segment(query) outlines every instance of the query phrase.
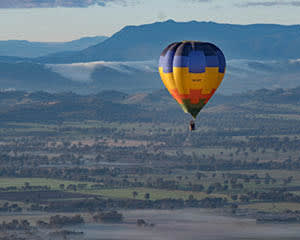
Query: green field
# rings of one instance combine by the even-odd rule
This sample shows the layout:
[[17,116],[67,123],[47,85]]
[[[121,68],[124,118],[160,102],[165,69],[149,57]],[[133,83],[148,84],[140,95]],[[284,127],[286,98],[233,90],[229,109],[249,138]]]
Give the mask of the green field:
[[157,200],[170,198],[175,199],[180,199],[187,200],[191,194],[194,198],[199,200],[203,199],[207,197],[216,197],[227,198],[227,196],[223,194],[208,194],[201,192],[182,191],[176,190],[164,190],[160,189],[142,188],[126,188],[124,189],[109,189],[90,191],[91,190],[85,191],[83,191],[83,193],[100,195],[104,197],[114,198],[133,199],[133,192],[135,191],[139,194],[134,198],[137,199],[145,200],[144,195],[147,193],[151,194],[150,195],[150,200]]
[[138,194],[134,199],[140,199],[145,200],[144,195],[149,192],[150,195],[150,200],[156,200],[169,198],[178,199],[188,199],[191,194],[194,198],[199,200],[208,197],[218,197],[227,198],[227,196],[223,194],[208,194],[201,192],[183,191],[173,190],[175,191],[147,188],[129,188],[109,189],[93,190],[89,189],[92,184],[87,182],[69,181],[51,179],[35,178],[0,178],[0,188],[15,186],[19,188],[23,187],[27,183],[31,186],[49,186],[53,190],[60,190],[59,184],[63,184],[66,186],[70,184],[87,184],[87,190],[78,190],[75,192],[80,193],[98,195],[107,198],[112,198],[133,199],[133,193],[135,190]]
[[52,190],[57,190],[59,189],[59,185],[62,184],[68,185],[71,184],[78,184],[83,182],[70,181],[60,180],[44,178],[0,178],[0,188],[8,187],[11,186],[15,186],[19,188],[25,185],[25,183],[29,183],[32,186],[47,186],[51,187]]
[[286,202],[284,203],[257,203],[244,205],[240,205],[239,208],[244,209],[255,209],[260,211],[273,212],[282,212],[287,210],[296,211],[300,211],[300,203],[290,203]]

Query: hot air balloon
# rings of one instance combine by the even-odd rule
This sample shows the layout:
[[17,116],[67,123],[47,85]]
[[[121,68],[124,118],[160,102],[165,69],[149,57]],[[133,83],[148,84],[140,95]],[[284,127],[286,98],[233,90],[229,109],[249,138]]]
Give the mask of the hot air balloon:
[[[191,114],[194,119],[196,119],[197,115],[210,99],[218,88],[223,79],[225,74],[226,62],[224,55],[220,49],[212,43],[195,41],[185,41],[181,42],[176,42],[171,44],[165,48],[160,57],[159,64],[159,71],[162,81],[169,92],[181,106],[185,112]],[[190,123],[190,129],[195,131],[195,124],[193,120]]]

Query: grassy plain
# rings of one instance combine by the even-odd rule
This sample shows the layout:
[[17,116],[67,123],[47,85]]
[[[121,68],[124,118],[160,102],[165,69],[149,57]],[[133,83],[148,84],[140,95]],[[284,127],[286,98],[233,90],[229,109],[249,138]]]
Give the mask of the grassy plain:
[[255,203],[243,205],[240,205],[239,208],[244,209],[253,209],[261,211],[272,212],[281,212],[289,210],[294,211],[300,211],[300,203],[292,203],[286,202],[282,203],[278,203],[274,202],[276,203]]
[[[151,194],[149,200],[155,200],[171,198],[176,199],[182,199],[187,200],[191,194],[194,198],[199,200],[208,197],[221,197],[227,198],[226,194],[207,194],[202,192],[198,192],[173,190],[167,190],[148,188],[113,188],[105,189],[104,185],[104,189],[96,190],[92,190],[91,187],[92,183],[87,182],[71,181],[59,180],[55,179],[37,178],[0,178],[0,188],[15,186],[20,189],[25,186],[26,182],[30,186],[47,186],[51,187],[51,190],[60,190],[60,184],[64,184],[66,187],[70,184],[87,184],[86,189],[79,189],[75,191],[75,192],[78,193],[97,195],[108,198],[133,199],[138,199],[145,200],[145,194],[147,193]],[[133,192],[137,192],[138,194],[135,198],[133,195]],[[68,190],[70,192],[74,192],[74,191]]]
[[[298,195],[300,186],[300,172],[291,168],[266,170],[258,169],[204,171],[201,167],[205,162],[213,158],[215,166],[220,161],[255,163],[283,162],[289,159],[296,162],[300,156],[300,147],[291,149],[283,144],[286,137],[294,144],[300,137],[296,129],[300,118],[298,106],[289,104],[266,104],[262,107],[253,102],[248,103],[213,106],[206,108],[197,123],[197,131],[193,133],[188,132],[188,120],[182,117],[183,121],[147,121],[143,122],[125,121],[84,120],[80,121],[70,120],[55,123],[51,122],[6,122],[4,127],[0,129],[1,140],[0,144],[7,155],[11,158],[30,155],[27,159],[37,157],[46,158],[41,166],[32,159],[34,165],[28,167],[87,168],[99,167],[113,170],[119,168],[122,173],[110,176],[94,176],[95,180],[111,182],[116,181],[115,187],[104,184],[100,189],[94,190],[90,187],[99,181],[76,181],[47,178],[26,178],[4,177],[0,178],[0,188],[15,186],[21,189],[26,183],[32,186],[48,186],[53,190],[61,190],[60,184],[64,184],[65,188],[69,185],[86,184],[86,188],[75,190],[79,193],[101,196],[106,198],[143,199],[146,193],[150,193],[150,200],[169,198],[182,199],[188,199],[190,195],[197,199],[202,199],[208,197],[223,197],[231,200],[231,195],[235,194],[240,195],[252,191],[271,191],[277,188],[285,188]],[[241,189],[235,189],[230,185],[231,175],[257,175],[257,181],[252,179],[248,182],[241,179],[236,182],[243,185]],[[167,190],[161,186],[147,187],[147,181],[158,182],[161,180],[174,182],[178,186],[178,190]],[[208,195],[207,190],[211,185],[219,183],[227,188],[223,190],[214,191]],[[145,187],[121,187],[123,181],[143,183]],[[203,185],[204,189],[200,191],[181,190],[193,185]],[[265,138],[274,145],[260,146],[263,141],[255,142],[255,138]],[[266,183],[264,178],[268,175],[277,181],[270,183]],[[252,207],[259,209],[263,206],[253,202]],[[131,168],[143,168],[143,172],[135,172]],[[287,185],[283,182],[290,177],[294,177]],[[202,174],[201,178],[197,178],[197,174]],[[133,192],[137,192],[138,196],[133,196]],[[186,157],[182,162],[180,156]],[[294,130],[289,130],[292,125]],[[262,108],[266,110],[265,114]]]

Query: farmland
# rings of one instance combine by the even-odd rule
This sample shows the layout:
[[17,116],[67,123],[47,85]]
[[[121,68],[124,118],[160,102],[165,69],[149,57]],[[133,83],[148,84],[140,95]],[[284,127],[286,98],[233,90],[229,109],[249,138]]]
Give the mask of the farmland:
[[[258,91],[253,99],[253,93],[236,96],[217,96],[200,115],[197,125],[197,131],[192,133],[186,128],[190,118],[183,114],[165,92],[157,92],[143,95],[143,100],[130,96],[103,101],[101,94],[88,96],[67,95],[63,98],[54,94],[50,98],[58,104],[47,104],[47,93],[29,94],[20,92],[0,93],[1,110],[0,124],[0,200],[1,218],[4,219],[12,214],[15,216],[38,215],[32,223],[58,212],[70,216],[70,212],[81,214],[86,222],[94,216],[86,217],[91,212],[95,214],[99,212],[150,209],[217,208],[229,216],[263,217],[267,214],[277,214],[297,218],[300,210],[300,110],[297,97],[299,89],[292,89],[288,99],[285,92],[280,93],[267,90],[268,99],[260,100],[261,96],[267,93]],[[12,99],[8,105],[4,104],[8,98]]]

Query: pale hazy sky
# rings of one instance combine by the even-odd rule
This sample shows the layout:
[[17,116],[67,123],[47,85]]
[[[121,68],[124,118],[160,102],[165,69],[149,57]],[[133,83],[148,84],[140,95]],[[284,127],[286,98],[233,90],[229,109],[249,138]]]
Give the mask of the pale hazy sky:
[[105,35],[109,36],[118,31],[126,25],[137,25],[172,19],[176,21],[189,21],[193,20],[202,21],[212,21],[224,23],[246,24],[257,23],[273,23],[290,25],[293,24],[300,24],[300,0],[185,0],[0,0],[0,40],[15,39],[24,39],[34,41],[66,41],[76,39],[85,36]]

